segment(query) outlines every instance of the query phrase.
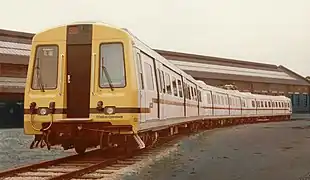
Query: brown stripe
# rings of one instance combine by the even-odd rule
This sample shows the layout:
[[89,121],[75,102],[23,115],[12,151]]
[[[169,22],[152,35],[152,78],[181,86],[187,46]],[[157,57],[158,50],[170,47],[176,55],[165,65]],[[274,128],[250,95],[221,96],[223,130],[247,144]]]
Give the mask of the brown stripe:
[[230,108],[216,107],[213,108],[209,106],[210,107],[203,106],[205,107],[201,107],[201,108],[206,109],[215,109],[230,110],[290,110],[288,109],[262,109],[248,108],[241,108],[243,109],[239,108]]
[[[120,113],[150,113],[150,108],[146,108],[130,107],[116,107],[115,110],[115,114]],[[97,108],[91,108],[90,111],[90,113],[104,113],[105,111],[104,107],[102,110],[99,111]]]
[[[150,113],[150,108],[144,108],[128,107],[118,107],[116,108],[115,109],[115,113]],[[55,114],[65,114],[67,113],[67,109],[55,109],[54,115]],[[101,111],[100,111],[95,108],[91,108],[90,111],[90,113],[103,113],[105,112],[103,108]],[[30,109],[24,109],[24,114],[30,114]],[[35,114],[39,113],[38,112],[38,111],[36,108]]]
[[[159,102],[160,104],[173,105],[180,106],[184,106],[184,103],[182,102],[173,101],[160,99]],[[158,105],[158,99],[154,99],[153,97],[152,101],[153,103],[157,103]]]
[[[67,113],[66,109],[58,108],[60,109],[55,109],[54,113],[52,114],[66,114]],[[24,114],[30,114],[30,109],[24,109]],[[35,112],[36,115],[38,113],[38,109],[36,109]]]

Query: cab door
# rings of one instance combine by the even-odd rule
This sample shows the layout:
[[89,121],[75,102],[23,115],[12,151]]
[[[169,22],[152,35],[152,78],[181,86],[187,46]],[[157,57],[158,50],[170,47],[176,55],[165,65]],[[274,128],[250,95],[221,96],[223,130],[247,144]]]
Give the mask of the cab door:
[[145,92],[145,108],[148,108],[148,111],[145,116],[147,122],[148,119],[149,120],[158,119],[158,101],[157,86],[155,72],[154,63],[155,63],[153,58],[142,52],[140,52],[141,56],[141,60],[144,78],[145,86],[144,90]]
[[165,103],[164,105],[165,93],[164,76],[162,64],[160,62],[156,61],[156,69],[157,81],[158,89],[157,87],[158,93],[158,102],[157,100],[158,106],[158,118],[160,119],[164,119],[165,117]]
[[[146,99],[145,84],[143,71],[142,66],[141,55],[139,50],[136,50],[136,65],[137,73],[138,83],[138,91],[139,105],[140,109],[146,108],[147,107],[146,103]],[[139,120],[140,118],[140,122],[145,122],[146,118],[146,114],[143,112],[141,112],[140,115]]]

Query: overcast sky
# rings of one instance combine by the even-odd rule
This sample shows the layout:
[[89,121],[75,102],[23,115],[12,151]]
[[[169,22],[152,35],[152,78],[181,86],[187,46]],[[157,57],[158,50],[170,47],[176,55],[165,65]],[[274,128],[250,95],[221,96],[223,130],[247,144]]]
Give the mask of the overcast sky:
[[129,29],[143,41],[153,48],[185,52],[250,61],[283,65],[305,76],[310,74],[310,0],[184,0],[67,0],[8,0],[0,4],[0,28],[30,32],[37,32],[64,23],[89,20],[105,22]]

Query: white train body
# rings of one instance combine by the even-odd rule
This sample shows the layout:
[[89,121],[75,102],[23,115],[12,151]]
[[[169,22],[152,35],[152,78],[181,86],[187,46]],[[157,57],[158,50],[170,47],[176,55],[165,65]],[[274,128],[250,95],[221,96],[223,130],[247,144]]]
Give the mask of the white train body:
[[149,114],[141,114],[140,121],[140,125],[139,129],[142,131],[158,127],[164,124],[171,125],[202,119],[237,118],[248,118],[252,117],[272,120],[272,117],[280,117],[289,119],[292,112],[290,99],[284,96],[275,96],[255,94],[240,92],[236,90],[228,90],[211,86],[206,84],[202,81],[196,80],[191,76],[185,73],[172,63],[147,46],[127,31],[132,37],[134,45],[136,65],[139,72],[136,72],[140,83],[143,77],[143,88],[139,87],[140,99],[140,107],[150,107],[151,111]]

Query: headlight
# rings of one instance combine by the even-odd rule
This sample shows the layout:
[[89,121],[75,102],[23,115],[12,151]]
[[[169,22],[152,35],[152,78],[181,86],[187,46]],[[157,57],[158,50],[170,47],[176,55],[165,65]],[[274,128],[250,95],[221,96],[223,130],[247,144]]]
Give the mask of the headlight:
[[108,114],[114,114],[115,112],[115,108],[113,107],[106,107],[105,113],[106,112]]
[[45,108],[40,108],[39,113],[41,115],[47,115],[48,114],[48,110]]

